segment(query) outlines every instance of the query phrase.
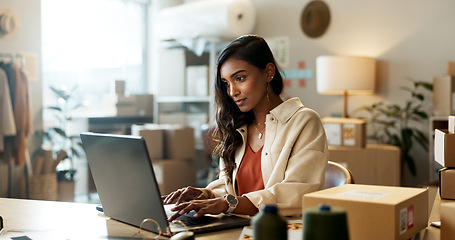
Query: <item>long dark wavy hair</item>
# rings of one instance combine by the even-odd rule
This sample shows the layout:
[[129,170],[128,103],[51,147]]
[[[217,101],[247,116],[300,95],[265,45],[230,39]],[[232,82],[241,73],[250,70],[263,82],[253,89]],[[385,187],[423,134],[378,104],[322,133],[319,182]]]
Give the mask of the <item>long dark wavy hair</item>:
[[267,64],[271,63],[275,65],[275,73],[273,78],[270,83],[270,87],[277,95],[281,94],[283,87],[283,80],[273,55],[267,43],[262,37],[253,35],[246,35],[238,38],[231,42],[218,56],[215,85],[216,126],[213,132],[213,138],[217,143],[213,153],[223,158],[225,166],[224,170],[229,181],[232,181],[232,173],[235,167],[235,150],[242,145],[242,139],[240,134],[235,130],[244,125],[252,123],[255,118],[253,111],[245,112],[241,112],[239,108],[228,94],[227,88],[221,79],[220,70],[222,66],[228,59],[232,58],[245,61],[262,70],[266,68]]

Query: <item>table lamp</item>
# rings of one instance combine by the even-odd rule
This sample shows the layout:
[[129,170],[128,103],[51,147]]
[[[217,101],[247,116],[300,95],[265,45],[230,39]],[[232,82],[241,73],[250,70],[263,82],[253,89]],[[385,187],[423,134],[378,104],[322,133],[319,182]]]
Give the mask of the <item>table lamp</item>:
[[347,56],[319,56],[316,60],[317,90],[319,94],[337,94],[344,95],[344,106],[343,117],[348,119],[347,102],[348,94],[352,95],[373,94],[375,87],[375,59],[367,57]]

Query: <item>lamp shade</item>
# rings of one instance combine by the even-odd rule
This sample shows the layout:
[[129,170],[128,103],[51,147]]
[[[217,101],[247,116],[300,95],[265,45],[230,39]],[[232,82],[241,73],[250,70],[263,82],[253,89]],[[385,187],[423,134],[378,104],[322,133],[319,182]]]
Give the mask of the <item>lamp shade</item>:
[[375,89],[375,74],[376,68],[375,59],[366,57],[334,56],[319,56],[316,60],[317,88],[318,93],[323,94],[345,94],[346,92],[350,95],[367,94],[373,94]]

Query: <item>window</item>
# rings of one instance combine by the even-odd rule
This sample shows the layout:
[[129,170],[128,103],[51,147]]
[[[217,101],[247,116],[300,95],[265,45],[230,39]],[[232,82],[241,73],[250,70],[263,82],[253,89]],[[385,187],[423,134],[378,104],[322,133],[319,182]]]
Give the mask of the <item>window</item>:
[[[55,105],[57,100],[50,87],[76,89],[73,93],[75,100],[84,103],[84,107],[81,107],[71,114],[82,116],[113,115],[115,100],[108,96],[114,96],[114,81],[120,79],[126,81],[126,93],[135,94],[145,93],[147,88],[146,63],[146,56],[147,2],[135,0],[42,0],[42,58],[43,80],[43,101],[44,107]],[[44,120],[49,119],[44,112]]]

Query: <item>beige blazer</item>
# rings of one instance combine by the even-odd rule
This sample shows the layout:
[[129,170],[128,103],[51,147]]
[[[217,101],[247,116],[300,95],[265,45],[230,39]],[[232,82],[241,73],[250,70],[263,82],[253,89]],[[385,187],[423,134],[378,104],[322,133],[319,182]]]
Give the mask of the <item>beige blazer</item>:
[[[302,198],[304,194],[322,189],[324,185],[325,168],[328,160],[328,149],[326,135],[319,116],[315,111],[304,106],[298,98],[293,98],[284,102],[272,110],[267,116],[265,141],[261,156],[261,169],[265,189],[244,194],[258,209],[263,204],[277,204],[282,215],[300,215],[302,211]],[[228,183],[227,178],[224,171],[220,171],[219,179],[215,180],[207,186],[217,196],[222,196],[227,193],[235,194],[235,178],[244,154],[247,141],[247,126],[243,126],[237,130],[242,135],[243,145],[236,150],[235,157],[236,167],[233,172],[233,183]],[[224,164],[221,158],[220,169],[224,169]]]

